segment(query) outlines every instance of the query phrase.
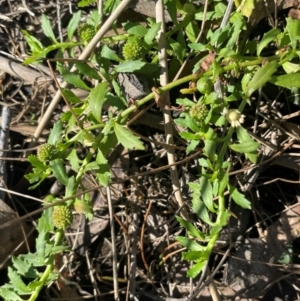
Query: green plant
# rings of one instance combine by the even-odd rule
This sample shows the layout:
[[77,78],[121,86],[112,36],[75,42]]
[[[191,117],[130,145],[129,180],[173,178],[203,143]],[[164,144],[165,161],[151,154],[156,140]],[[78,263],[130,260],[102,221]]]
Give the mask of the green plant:
[[85,42],[86,43],[90,42],[95,35],[96,33],[94,26],[90,24],[84,23],[85,24],[81,24],[78,29],[78,33],[81,41]]
[[125,60],[133,60],[142,59],[144,54],[146,50],[144,43],[142,38],[136,37],[129,37],[124,46],[123,45],[122,53]]
[[55,206],[53,211],[52,214],[52,222],[53,224],[56,228],[64,230],[71,225],[73,218],[71,209],[67,206],[63,205],[58,205],[60,206]]
[[42,162],[47,161],[45,160],[50,160],[53,156],[55,148],[54,145],[48,144],[50,143],[46,143],[39,146],[39,147],[37,151],[37,158]]
[[[299,58],[298,37],[300,21],[287,18],[285,27],[281,30],[270,30],[252,49],[253,41],[248,40],[244,46],[240,37],[246,27],[245,16],[237,11],[232,14],[229,24],[223,28],[207,30],[206,40],[197,43],[197,30],[196,21],[203,20],[203,8],[196,8],[193,4],[193,9],[187,13],[188,6],[177,8],[185,13],[184,18],[180,23],[176,23],[167,35],[167,51],[172,65],[170,69],[171,77],[174,66],[179,66],[186,57],[187,49],[195,53],[202,52],[207,54],[189,75],[169,83],[130,105],[124,100],[117,78],[118,73],[134,72],[148,70],[154,79],[158,77],[157,43],[155,39],[161,24],[148,20],[147,26],[129,22],[123,24],[126,34],[103,39],[101,49],[93,54],[92,61],[98,64],[99,72],[81,61],[74,62],[76,73],[70,71],[71,66],[58,65],[58,70],[68,84],[89,91],[88,97],[82,101],[68,88],[62,88],[62,93],[66,102],[72,105],[72,110],[63,113],[59,122],[55,124],[48,140],[49,145],[55,145],[55,153],[49,157],[29,155],[29,160],[34,170],[26,176],[34,189],[49,176],[53,176],[65,186],[65,197],[68,208],[74,205],[76,209],[91,218],[92,212],[89,197],[86,192],[81,200],[74,197],[79,187],[83,188],[82,177],[89,172],[93,172],[99,184],[106,187],[110,182],[110,167],[106,155],[120,143],[127,150],[144,150],[144,146],[140,139],[127,128],[126,123],[130,114],[157,96],[188,82],[193,82],[195,86],[180,90],[183,95],[194,94],[196,102],[187,97],[176,99],[176,104],[183,109],[180,116],[173,121],[185,129],[179,134],[187,143],[186,154],[193,152],[198,148],[202,148],[202,155],[198,161],[200,168],[199,179],[188,184],[193,193],[191,204],[193,212],[210,227],[207,232],[202,232],[190,221],[178,216],[177,220],[186,230],[186,234],[176,238],[187,250],[182,254],[184,259],[194,263],[187,275],[193,278],[199,274],[209,258],[222,228],[227,225],[230,213],[226,207],[226,192],[240,207],[251,209],[250,201],[231,184],[229,174],[232,167],[231,163],[227,158],[227,153],[237,153],[253,163],[257,162],[259,143],[254,141],[243,126],[248,121],[243,111],[247,105],[251,106],[251,100],[255,93],[268,83],[289,89],[300,86],[299,64],[291,61]],[[39,220],[37,246],[38,262],[34,261],[31,253],[13,259],[13,267],[8,270],[11,283],[0,288],[0,295],[7,300],[22,300],[18,295],[31,295],[30,300],[35,300],[42,287],[58,276],[53,270],[53,255],[67,249],[62,243],[63,229],[66,225],[55,228],[50,218],[52,209],[46,209]],[[43,30],[54,44],[46,48],[32,36],[25,32],[26,39],[33,55],[27,59],[27,63],[43,59],[50,50],[68,51],[71,58],[75,46],[84,45],[85,41],[73,42],[72,38],[80,20],[80,11],[73,16],[68,26],[68,42],[58,43],[47,18],[43,16]],[[216,1],[214,11],[209,11],[205,16],[212,21],[221,19],[226,9],[224,4]],[[123,54],[125,61],[113,50],[115,43],[121,40],[127,40]],[[222,98],[214,91],[213,84],[220,79],[225,83]],[[277,51],[269,56],[261,55],[270,43],[277,44]],[[84,159],[80,159],[75,150],[77,146],[86,147],[89,151]],[[95,29],[100,17],[94,12],[89,20]],[[103,118],[103,103],[115,108]],[[21,278],[30,276],[33,280],[27,286]],[[34,269],[44,265],[45,271],[41,274]],[[152,59],[151,63],[141,60],[146,54]],[[49,237],[51,233],[55,233],[55,242],[50,242]],[[76,176],[70,175],[65,166],[69,166]],[[170,14],[174,19],[174,10],[167,4]],[[100,81],[93,87],[93,80]],[[184,27],[187,39],[182,35]],[[111,69],[111,61],[116,65]],[[211,60],[212,50],[215,58]],[[18,268],[21,261],[23,268]],[[46,245],[42,245],[42,241],[46,241]]]

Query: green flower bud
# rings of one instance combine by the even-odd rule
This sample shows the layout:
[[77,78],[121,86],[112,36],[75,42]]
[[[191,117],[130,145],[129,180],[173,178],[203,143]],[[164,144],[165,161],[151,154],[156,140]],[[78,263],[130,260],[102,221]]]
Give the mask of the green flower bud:
[[72,212],[70,208],[64,205],[57,205],[59,206],[55,206],[53,211],[52,214],[52,219],[53,225],[59,229],[65,229],[70,226],[73,220],[73,217]]
[[200,122],[205,120],[209,112],[209,111],[204,103],[198,103],[191,107],[189,112],[191,117],[196,121]]
[[54,145],[48,144],[50,143],[46,143],[41,145],[40,145],[37,151],[37,158],[42,162],[44,162],[51,159],[54,153],[54,149],[55,149]]
[[134,37],[130,37],[127,41],[123,47],[122,52],[123,56],[125,60],[133,60],[142,59],[145,54],[146,47],[142,38]]
[[78,31],[77,31],[81,41],[84,42],[90,42],[95,35],[96,33],[94,26],[86,23],[79,26]]
[[208,77],[201,77],[197,82],[197,88],[200,93],[204,94],[208,94],[210,93],[213,86],[213,84],[210,78]]

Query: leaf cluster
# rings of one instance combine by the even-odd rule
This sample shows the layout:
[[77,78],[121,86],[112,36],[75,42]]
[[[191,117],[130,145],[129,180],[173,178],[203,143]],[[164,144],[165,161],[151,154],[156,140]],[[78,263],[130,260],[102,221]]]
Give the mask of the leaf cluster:
[[[124,33],[118,34],[115,26],[116,36],[102,38],[100,47],[95,49],[88,62],[76,60],[75,47],[85,43],[74,41],[75,33],[81,19],[81,10],[74,14],[67,27],[67,42],[57,42],[49,20],[43,15],[42,22],[43,33],[53,42],[51,46],[46,47],[30,34],[23,31],[32,54],[24,63],[39,62],[52,50],[58,50],[58,57],[62,59],[64,50],[73,60],[67,64],[58,63],[56,67],[70,87],[61,89],[62,95],[69,108],[54,126],[47,142],[54,146],[54,152],[49,160],[41,161],[34,155],[28,156],[34,170],[26,176],[34,190],[48,177],[53,177],[64,186],[68,206],[73,206],[88,217],[92,217],[91,200],[86,192],[81,198],[73,197],[79,188],[84,191],[83,177],[88,173],[93,173],[100,186],[108,187],[112,176],[107,157],[119,143],[127,150],[145,150],[145,146],[138,136],[132,133],[126,124],[131,113],[161,94],[189,82],[190,86],[181,90],[175,104],[182,112],[173,121],[183,129],[179,134],[186,143],[186,154],[202,149],[202,154],[198,161],[200,177],[195,181],[188,184],[192,192],[191,207],[197,218],[208,225],[208,232],[201,232],[193,223],[177,217],[178,221],[186,231],[186,235],[177,237],[178,242],[186,248],[182,258],[194,263],[187,275],[194,278],[199,274],[208,260],[221,230],[228,222],[230,213],[226,206],[225,194],[244,209],[251,209],[250,201],[230,182],[231,161],[228,154],[238,155],[255,164],[258,159],[260,144],[252,139],[247,130],[247,117],[243,113],[246,106],[251,106],[251,102],[258,90],[269,84],[290,89],[300,86],[299,55],[299,35],[300,21],[287,18],[285,28],[273,29],[266,33],[258,43],[251,40],[243,41],[242,37],[247,28],[247,20],[253,9],[250,1],[245,5],[241,2],[225,27],[209,27],[204,38],[198,42],[199,23],[204,17],[203,7],[198,7],[191,1],[183,6],[177,1],[168,0],[165,5],[174,24],[167,34],[167,52],[170,64],[169,73],[172,78],[189,53],[196,58],[198,53],[203,54],[189,75],[156,90],[133,104],[128,103],[118,79],[118,73],[145,73],[155,81],[158,77],[158,42],[156,37],[161,25],[148,18],[146,26],[131,22],[123,23]],[[38,227],[39,235],[36,242],[36,259],[31,253],[13,259],[13,266],[9,270],[10,283],[0,288],[0,295],[7,300],[21,300],[20,295],[31,295],[34,301],[41,287],[57,277],[53,269],[53,254],[67,250],[62,242],[62,232],[54,229],[49,217],[51,210],[47,209],[39,220]],[[126,60],[120,55],[119,41],[125,42],[133,38],[142,39],[146,51],[140,59]],[[214,0],[205,18],[213,24],[218,24],[225,13],[226,5]],[[97,29],[101,17],[95,10],[86,21]],[[73,87],[85,90],[89,93],[85,99],[80,99],[71,91]],[[105,1],[105,14],[115,7],[116,1]],[[272,55],[266,56],[269,45],[274,43],[278,48]],[[224,111],[234,110],[237,120],[232,121]],[[217,92],[215,82],[224,83],[222,93]],[[76,149],[87,149],[83,158],[78,155]],[[83,0],[78,7],[84,7],[94,1]],[[53,230],[57,239],[52,243],[49,238]],[[42,275],[35,269],[42,266],[46,267]],[[176,20],[178,11],[183,15],[181,21]],[[22,278],[33,278],[28,285]],[[196,116],[197,110],[201,116]]]

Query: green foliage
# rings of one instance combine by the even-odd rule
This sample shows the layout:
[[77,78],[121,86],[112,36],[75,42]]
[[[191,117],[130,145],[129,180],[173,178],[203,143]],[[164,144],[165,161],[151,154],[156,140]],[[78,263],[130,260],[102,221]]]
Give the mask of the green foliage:
[[[67,26],[67,41],[58,42],[47,16],[42,16],[42,29],[52,44],[47,47],[27,32],[23,32],[32,54],[24,63],[41,62],[51,50],[59,50],[61,57],[64,51],[71,60],[57,67],[63,78],[71,87],[62,89],[62,94],[72,109],[63,113],[59,121],[54,124],[47,142],[38,152],[37,156],[31,154],[28,159],[32,166],[32,172],[26,176],[33,190],[50,175],[64,185],[66,202],[45,210],[39,219],[35,253],[14,257],[8,275],[10,282],[0,288],[0,296],[7,300],[35,300],[42,287],[58,276],[53,270],[54,255],[67,249],[63,243],[63,231],[72,221],[71,207],[91,220],[93,214],[92,205],[88,192],[81,197],[74,197],[79,188],[84,190],[83,177],[88,173],[94,173],[99,185],[108,187],[111,177],[108,155],[119,143],[127,150],[145,151],[145,147],[140,138],[126,127],[127,118],[133,112],[160,94],[190,82],[190,86],[180,91],[187,97],[173,99],[182,111],[173,121],[184,129],[179,134],[186,143],[186,154],[201,149],[202,153],[198,161],[199,167],[199,178],[188,184],[192,192],[191,207],[197,218],[207,225],[207,232],[201,232],[193,222],[177,217],[177,221],[186,231],[186,235],[178,236],[177,241],[187,249],[182,254],[183,259],[194,263],[186,275],[196,278],[207,262],[223,227],[227,225],[230,214],[226,207],[226,195],[242,208],[251,209],[251,202],[230,182],[231,158],[237,155],[253,163],[257,162],[260,144],[252,139],[247,130],[248,120],[245,110],[258,90],[269,84],[292,90],[300,87],[299,44],[299,20],[288,19],[284,29],[273,29],[266,33],[260,41],[247,40],[244,47],[242,42],[248,18],[253,10],[253,1],[242,1],[238,9],[231,16],[228,24],[222,28],[218,27],[226,9],[226,5],[214,0],[213,10],[206,12],[206,19],[217,26],[212,26],[198,43],[199,23],[204,17],[203,7],[190,2],[182,6],[179,1],[169,1],[165,3],[174,24],[167,33],[167,53],[170,64],[170,77],[174,76],[190,51],[196,59],[200,51],[201,57],[187,76],[157,89],[132,105],[122,98],[122,88],[118,82],[118,73],[132,73],[145,72],[154,83],[158,78],[157,35],[161,25],[148,18],[146,25],[129,22],[123,24],[126,33],[102,38],[99,48],[91,55],[89,63],[76,60],[74,47],[85,46],[95,34],[101,18],[97,11],[93,11],[79,30],[80,42],[72,40],[81,20],[81,11],[75,13]],[[86,99],[79,99],[71,90],[72,86],[88,91]],[[110,14],[118,3],[111,0],[105,1],[104,14]],[[217,79],[224,83],[222,97],[213,89]],[[76,149],[87,148],[87,154],[79,159]],[[120,42],[125,42],[122,52],[123,58],[115,50]],[[95,1],[86,0],[78,2],[79,8],[89,5]],[[276,52],[269,54],[269,45],[279,45]],[[177,12],[183,13],[182,21],[177,20]],[[47,202],[54,203],[54,197],[48,197]],[[75,65],[76,71],[70,70]]]

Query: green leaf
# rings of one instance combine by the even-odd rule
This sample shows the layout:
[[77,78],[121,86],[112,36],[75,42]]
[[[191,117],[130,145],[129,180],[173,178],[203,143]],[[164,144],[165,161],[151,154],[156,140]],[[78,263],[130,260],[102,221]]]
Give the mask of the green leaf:
[[147,64],[138,60],[132,61],[134,60],[130,60],[120,64],[117,67],[116,65],[115,71],[119,73],[134,72],[139,70],[144,66]]
[[107,58],[107,59],[119,62],[122,62],[122,59],[113,51],[106,45],[105,44],[102,48],[101,53],[101,57],[103,58]]
[[82,214],[83,214],[90,220],[91,220],[93,216],[93,212],[92,203],[85,200],[78,199],[76,198],[74,203],[74,207],[77,213]]
[[182,63],[185,56],[186,50],[186,45],[183,45],[179,42],[172,39],[170,39],[170,47],[172,48],[173,52],[173,53],[178,60]]
[[200,231],[191,223],[185,220],[178,216],[176,216],[177,221],[188,231],[189,235],[194,236],[192,237],[198,238],[204,240],[205,236],[205,234]]
[[65,164],[60,160],[62,159],[54,159],[56,160],[51,160],[49,163],[49,165],[56,179],[64,185],[67,186],[68,182],[68,176],[66,170]]
[[245,94],[247,92],[249,83],[251,79],[251,74],[249,73],[245,73],[247,74],[243,74],[245,75],[243,76],[241,82],[242,90]]
[[37,169],[41,170],[42,171],[46,168],[44,164],[45,163],[43,163],[40,161],[38,159],[35,155],[30,155],[28,156],[28,160],[31,164],[31,165]]
[[76,62],[75,63],[76,67],[80,72],[82,74],[90,78],[97,79],[97,80],[101,80],[101,76],[97,73],[97,71],[86,63],[78,61]]
[[206,50],[206,46],[204,44],[200,43],[192,43],[188,44],[189,48],[196,51],[196,52],[200,52]]
[[257,46],[257,55],[258,57],[261,53],[261,52],[270,42],[275,41],[276,41],[277,35],[281,33],[282,32],[278,29],[274,28],[269,31],[270,32],[265,33],[262,39]]
[[177,104],[180,105],[184,106],[191,107],[195,105],[195,102],[192,101],[187,98],[177,98],[176,101]]
[[[235,13],[233,18],[232,19],[234,19],[233,25],[233,29],[228,42],[225,48],[234,49],[240,36],[242,30],[245,25],[245,21],[241,14],[237,13]],[[232,20],[231,21],[232,24]]]
[[223,193],[225,190],[229,182],[229,167],[225,172],[222,168],[220,171],[220,177],[221,179],[219,184],[218,191],[219,195],[223,194]]
[[50,134],[48,138],[48,143],[52,145],[56,145],[57,142],[62,135],[62,123],[60,119],[59,121],[55,122],[53,127],[50,132]]
[[186,153],[189,154],[190,152],[194,151],[197,146],[199,145],[200,141],[198,140],[194,140],[190,142],[186,149]]
[[[38,288],[42,287],[44,285],[43,281],[42,281],[38,279],[37,279],[33,281],[28,284],[28,287],[32,289],[32,290],[36,290]],[[48,278],[49,280],[49,277]]]
[[115,123],[114,126],[115,132],[118,142],[118,143],[122,144],[125,148],[125,149],[129,149],[144,150],[144,148],[143,144],[138,137],[137,137],[131,132],[123,126],[117,123]]
[[90,96],[88,99],[89,107],[93,115],[97,121],[101,123],[102,121],[102,107],[106,100],[106,96],[109,90],[109,86],[108,82],[103,82],[99,84],[90,92]]
[[247,142],[236,144],[232,144],[228,146],[233,150],[237,152],[244,153],[250,153],[258,150],[258,148],[260,145],[260,144],[254,141],[250,141],[252,142]]
[[228,224],[228,222],[231,215],[229,211],[227,209],[223,211],[220,216],[220,223],[219,225],[221,228],[220,230],[216,229],[217,228],[214,229],[215,226],[211,228],[210,235],[213,235],[213,233],[215,230],[217,235],[219,236],[219,233],[217,231],[219,231],[220,232],[223,226],[229,225]]
[[205,167],[206,168],[210,167],[210,163],[211,164],[208,159],[204,158],[200,158],[198,161],[198,162],[201,167]]
[[146,33],[147,35],[148,30],[147,28],[138,23],[134,23],[134,22],[129,21],[127,22],[122,24],[122,25],[127,32],[132,35],[139,37],[145,37]]
[[219,63],[215,60],[214,60],[212,64],[213,70],[213,74],[212,81],[215,82],[216,82],[220,75],[221,73],[222,75],[222,68]]
[[270,82],[278,86],[291,89],[289,88],[295,87],[300,88],[300,73],[290,73],[292,74],[287,74],[279,76],[273,76]]
[[[205,19],[208,20],[214,20],[222,18],[224,16],[226,9],[226,5],[225,5],[222,3],[217,3],[214,8],[214,10],[206,13],[205,15]],[[204,18],[204,13],[202,12],[198,12],[200,13],[195,14],[195,19],[197,20],[201,20],[201,22]]]
[[85,7],[90,5],[96,2],[96,0],[80,0],[78,3],[78,7]]
[[176,25],[178,21],[177,20],[177,8],[176,10],[177,5],[177,1],[173,0],[168,0],[164,1],[164,3],[165,4],[172,20]]
[[222,228],[222,225],[218,225],[220,224],[216,225],[215,225],[212,227],[211,228],[209,233],[210,237],[217,236],[219,236],[219,234]]
[[0,288],[0,296],[4,298],[4,300],[9,301],[24,301],[24,299],[20,298],[12,289]]
[[61,86],[62,93],[65,98],[69,103],[73,104],[80,103],[82,102],[79,97],[76,96],[73,92],[68,89],[62,88]]
[[77,155],[76,149],[72,149],[72,150],[69,155],[68,155],[66,159],[69,160],[71,167],[73,171],[78,172],[80,168],[80,166],[79,161],[80,161]]
[[78,88],[80,88],[88,91],[91,90],[80,77],[79,75],[72,73],[66,70],[63,70],[62,75],[66,82]]
[[39,218],[38,223],[37,229],[39,233],[45,233],[49,232],[53,230],[53,226],[51,224],[51,217],[53,209],[54,208],[49,208],[45,210],[44,209],[42,216]]
[[48,236],[50,235],[46,232],[40,232],[37,238],[36,239],[36,249],[37,257],[40,262],[46,261],[47,260],[46,255],[46,243],[48,240]]
[[[71,251],[70,247],[69,246],[59,245],[57,246],[55,246],[51,248],[51,251],[49,251],[49,255],[53,255],[67,251]],[[55,276],[56,278],[57,280],[57,275]]]
[[215,208],[214,207],[213,197],[212,186],[207,177],[208,176],[201,176],[200,179],[200,191],[202,198],[203,201],[207,208],[212,212],[216,212]]
[[[13,256],[12,255],[12,260],[14,268],[16,269],[19,274],[24,276],[27,278],[32,278],[34,279],[40,276],[37,270],[33,268],[33,266],[30,261],[30,260],[26,259],[29,257],[24,257],[24,255],[22,255],[17,257]],[[32,256],[33,254],[36,262],[36,254],[28,253],[30,254],[25,254],[27,255],[31,254]]]
[[145,36],[144,40],[146,44],[150,45],[156,37],[158,32],[159,31],[161,26],[161,22],[157,22],[159,23],[155,23],[148,31]]
[[[74,175],[72,176],[68,179],[68,182],[65,189],[65,198],[67,198],[75,194],[76,194],[77,186],[78,186],[76,182],[75,176]],[[68,200],[71,201],[72,203],[72,200]]]
[[190,268],[187,272],[187,276],[193,278],[194,278],[199,275],[202,270],[206,264],[207,263],[207,259],[204,260],[199,262],[198,262],[191,267],[193,268]]
[[45,171],[34,170],[34,173],[30,173],[26,175],[25,176],[25,177],[31,184],[37,182],[36,184],[29,187],[29,190],[33,190],[34,189],[41,184],[42,181],[48,177],[51,173],[50,169],[46,169]]
[[46,15],[42,14],[42,26],[41,24],[44,33],[53,43],[57,43],[57,41],[55,37],[54,33],[52,29],[52,26],[49,20]]
[[96,173],[96,177],[99,182],[99,184],[105,187],[106,187],[109,185],[111,178],[110,166],[109,165],[107,160],[104,156],[100,150],[98,150],[96,161],[99,167],[99,171]]
[[33,54],[34,53],[39,52],[43,50],[44,48],[43,44],[37,39],[33,36],[28,33],[27,31],[23,30],[22,33],[24,34],[26,41],[30,48]]
[[179,236],[177,236],[176,239],[181,245],[185,247],[189,250],[200,251],[202,251],[207,247],[199,245],[197,242],[187,237]]
[[230,24],[227,24],[225,27],[216,29],[212,34],[211,37],[211,44],[215,44],[219,47],[221,47],[221,44],[225,42],[229,39],[230,35],[231,35],[232,27]]
[[253,141],[250,135],[249,135],[247,130],[241,126],[239,128],[238,126],[236,130],[237,134],[237,135],[239,142],[251,142]]
[[212,161],[216,161],[216,152],[217,142],[213,140],[204,139],[204,144],[205,142],[204,148],[203,150],[207,157]]
[[289,18],[286,18],[287,25],[286,26],[286,30],[287,30],[291,41],[292,49],[295,50],[297,49],[298,44],[300,37],[299,38],[300,26],[300,20],[291,18],[292,17],[287,17]]
[[297,88],[293,87],[295,88],[291,88],[289,92],[288,90],[289,93],[287,93],[287,100],[292,103],[298,106],[300,106],[300,99],[299,88],[295,87]]
[[271,80],[271,76],[277,71],[277,66],[278,66],[276,61],[271,61],[273,62],[266,63],[263,67],[259,68],[249,83],[247,89],[246,94],[247,94],[249,98],[253,92],[264,86],[267,82]]
[[[186,140],[200,140],[199,136],[196,134],[195,134],[188,132],[180,132],[179,135],[180,133],[180,137]],[[198,141],[197,141],[198,143],[200,142]]]
[[289,62],[285,62],[282,66],[284,70],[287,74],[299,72],[300,70],[300,65],[298,64],[293,63]]
[[[260,145],[258,142],[253,141],[253,140],[248,133],[247,130],[240,126],[236,130],[238,139],[241,145],[241,147],[237,145],[236,144],[234,148],[238,150],[235,150],[245,154],[246,158],[248,158],[251,162],[256,163],[258,155],[258,151],[257,150]],[[244,144],[244,148],[243,150],[243,146]]]
[[[88,24],[93,25],[94,27],[101,23],[102,18],[103,16],[104,15],[100,13],[96,7],[92,10],[92,8],[89,13],[89,15],[86,20]],[[96,27],[95,29],[97,29]]]
[[209,216],[207,209],[205,205],[199,198],[193,197],[192,204],[193,202],[193,207],[192,205],[193,210],[198,216],[201,219],[205,222],[210,225],[211,225],[215,224],[211,222]]
[[255,6],[254,5],[254,1],[256,0],[245,0],[243,1],[242,2],[242,6],[241,11],[242,15],[246,16],[248,19],[252,14],[253,10]]
[[193,131],[193,132],[197,133],[201,131],[201,129],[197,124],[190,116],[191,115],[185,114],[185,119],[181,118],[178,118],[174,120],[175,123],[182,126],[187,127]]
[[251,209],[251,203],[247,200],[243,194],[239,192],[236,188],[230,185],[228,185],[228,187],[230,195],[236,204],[240,206],[245,209]]
[[194,251],[190,250],[186,252],[182,252],[182,257],[184,260],[193,261],[198,261],[198,263],[200,258],[200,262],[202,257],[203,259],[203,252],[199,251]]
[[186,33],[188,38],[191,43],[195,43],[199,29],[197,25],[193,22],[195,21],[191,21],[186,27]]
[[76,31],[80,22],[81,18],[81,10],[77,11],[79,12],[74,13],[68,25],[67,30],[68,39],[71,41],[75,31]]
[[31,291],[25,284],[19,274],[14,270],[10,267],[8,267],[8,276],[12,285],[13,285],[14,289],[17,290],[19,294],[23,294],[30,293]]
[[83,171],[84,169],[84,173],[88,172],[86,171],[98,170],[99,168],[99,166],[97,162],[95,161],[93,161],[85,165]]
[[[21,258],[20,259],[24,261],[28,261],[32,266],[37,267],[41,267],[45,265],[44,259],[42,262],[41,262],[36,255],[37,254],[30,253],[26,253],[28,254],[24,254],[17,256]],[[30,277],[33,278],[38,278],[36,277]],[[40,275],[39,272],[38,275]]]

